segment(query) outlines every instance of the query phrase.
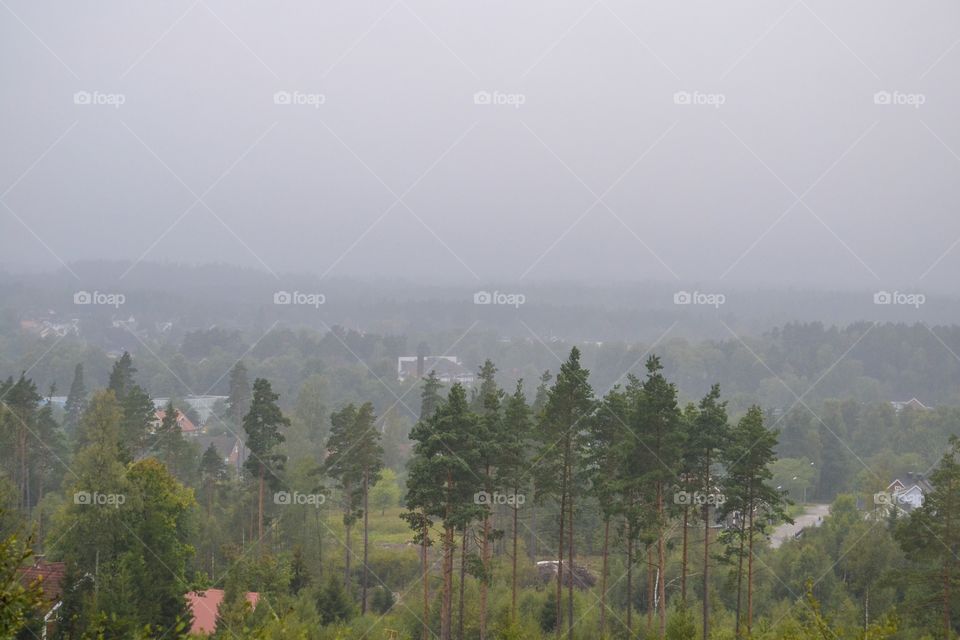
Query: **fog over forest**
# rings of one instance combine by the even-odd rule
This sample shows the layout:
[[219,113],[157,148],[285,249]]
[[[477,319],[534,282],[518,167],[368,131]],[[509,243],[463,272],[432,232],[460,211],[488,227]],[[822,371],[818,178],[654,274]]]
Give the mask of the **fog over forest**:
[[153,3],[0,0],[0,496],[0,640],[953,640],[960,637],[960,136],[960,3],[804,0],[656,3],[613,0],[456,3],[380,0],[368,3],[177,0]]

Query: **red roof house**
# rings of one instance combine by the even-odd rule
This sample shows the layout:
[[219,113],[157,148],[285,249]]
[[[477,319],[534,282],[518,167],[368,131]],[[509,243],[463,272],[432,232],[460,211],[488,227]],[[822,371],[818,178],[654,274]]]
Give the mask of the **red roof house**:
[[[185,594],[193,617],[193,622],[190,634],[209,635],[215,633],[219,607],[224,597],[224,591],[220,589],[207,589],[203,591],[193,591]],[[259,594],[255,592],[247,592],[246,597],[252,608],[256,608],[259,598]]]
[[[199,434],[200,430],[189,418],[178,409],[176,410],[177,423],[182,434],[191,436]],[[165,410],[161,409],[155,410],[155,427],[159,427],[160,424],[165,416]]]
[[59,601],[62,593],[64,576],[66,572],[66,566],[64,562],[47,562],[41,558],[37,558],[33,566],[18,569],[21,582],[26,585],[39,581],[43,594],[44,600],[51,605]]

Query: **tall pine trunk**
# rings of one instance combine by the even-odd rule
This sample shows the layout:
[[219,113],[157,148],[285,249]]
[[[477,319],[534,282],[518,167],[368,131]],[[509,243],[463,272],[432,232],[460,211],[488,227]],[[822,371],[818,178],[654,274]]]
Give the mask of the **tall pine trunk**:
[[605,515],[604,522],[604,534],[602,552],[602,558],[600,594],[600,636],[603,637],[606,631],[606,626],[607,608],[606,604],[607,588],[608,564],[609,535],[610,529],[610,517]]
[[443,590],[441,600],[441,621],[440,640],[451,640],[452,624],[452,591],[454,544],[454,530],[452,526],[446,526],[444,531],[443,554]]
[[368,544],[369,540],[368,531],[368,516],[369,472],[365,468],[363,480],[363,558],[361,615],[365,614],[367,610],[368,576]]
[[634,549],[631,524],[628,519],[626,524],[627,542],[627,570],[626,575],[627,579],[626,590],[627,603],[626,622],[628,637],[631,637],[633,632],[632,623],[633,601],[633,595],[632,591],[633,585],[632,575],[633,559],[633,549]]
[[[518,514],[519,506],[515,501],[513,507],[512,544],[512,577],[511,616],[511,622],[516,622],[517,596],[517,564],[518,542]],[[516,487],[514,494],[516,497]]]
[[646,549],[647,581],[647,631],[652,634],[653,626],[653,617],[655,609],[655,597],[654,593],[655,589],[653,573],[654,562],[652,545],[647,544]]
[[[702,583],[703,598],[702,607],[702,640],[709,640],[709,559],[710,529],[709,506],[705,499],[702,509],[704,528],[703,564]],[[709,492],[710,482],[710,463],[708,454],[705,470],[705,488]]]
[[[490,558],[490,511],[488,510],[484,516],[483,523],[481,558],[483,570],[483,574],[480,585],[479,610],[479,636],[480,640],[486,640],[487,597],[488,595],[488,581]],[[485,478],[490,479],[490,467],[488,463],[485,469]]]
[[462,533],[461,552],[461,559],[459,573],[458,598],[458,621],[457,640],[463,640],[464,636],[464,599],[468,544],[468,530],[465,526]]
[[563,569],[564,549],[564,539],[567,479],[566,474],[566,466],[564,465],[562,476],[561,496],[559,518],[559,533],[556,590],[556,633],[559,638],[562,634],[563,611],[562,606]]
[[688,562],[688,533],[689,505],[685,504],[683,512],[683,526],[682,549],[681,578],[681,601],[685,609],[687,602],[687,584]]
[[259,548],[262,541],[263,533],[263,506],[264,500],[265,478],[264,479],[265,472],[264,467],[261,463],[259,467],[258,507],[258,517],[257,521],[258,525],[258,535],[257,544]]
[[742,587],[743,562],[744,550],[745,522],[745,517],[742,512],[740,515],[741,524],[740,524],[737,578],[737,592],[735,618],[735,637],[740,638],[741,607]]
[[568,640],[573,640],[574,614],[574,583],[576,576],[574,561],[574,497],[572,477],[572,468],[569,474],[570,480],[569,486],[571,487],[568,511],[569,515],[568,537],[569,541],[568,548],[569,565],[568,570],[569,575],[568,588],[568,602],[567,631]]
[[657,591],[657,602],[659,622],[659,636],[662,640],[665,636],[666,622],[665,603],[665,568],[666,564],[665,545],[664,539],[666,534],[664,517],[663,482],[658,480],[657,488],[658,534],[657,544],[658,564],[656,587]]
[[748,543],[748,570],[747,575],[748,579],[747,602],[747,617],[746,624],[748,637],[750,636],[752,627],[752,605],[753,585],[752,581],[753,575],[752,569],[753,563],[753,540],[754,526],[753,524],[754,518],[752,507],[749,518]]
[[422,640],[430,640],[430,632],[429,621],[430,616],[429,595],[429,566],[428,562],[429,532],[429,528],[426,522],[426,516],[424,513],[424,519],[421,544],[422,571],[423,593],[423,619]]

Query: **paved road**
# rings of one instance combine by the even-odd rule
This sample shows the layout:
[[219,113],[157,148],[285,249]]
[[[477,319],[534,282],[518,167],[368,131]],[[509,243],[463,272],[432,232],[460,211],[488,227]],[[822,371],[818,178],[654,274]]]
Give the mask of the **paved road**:
[[783,542],[792,538],[796,533],[805,528],[812,526],[819,526],[822,522],[822,518],[826,517],[829,513],[829,505],[825,504],[811,504],[806,506],[804,513],[795,517],[795,524],[783,524],[777,527],[771,534],[771,548],[778,548]]

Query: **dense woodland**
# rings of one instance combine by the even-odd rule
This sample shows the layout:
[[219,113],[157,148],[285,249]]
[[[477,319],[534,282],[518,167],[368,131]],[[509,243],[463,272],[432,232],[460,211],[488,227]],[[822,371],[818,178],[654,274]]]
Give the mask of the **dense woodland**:
[[[755,340],[639,347],[545,343],[486,343],[509,364],[483,359],[473,386],[444,385],[433,375],[399,384],[391,367],[406,340],[335,329],[326,335],[280,329],[243,348],[240,333],[214,329],[189,333],[178,347],[157,345],[109,361],[99,349],[69,339],[45,344],[51,355],[34,369],[24,366],[0,385],[3,636],[39,637],[43,610],[37,588],[17,580],[17,567],[37,556],[67,562],[66,588],[52,633],[59,638],[182,638],[191,625],[184,593],[218,586],[227,592],[218,614],[217,638],[738,638],[947,638],[960,628],[955,572],[960,508],[960,446],[956,442],[960,411],[946,403],[932,409],[895,411],[881,392],[909,380],[928,397],[948,398],[956,376],[946,374],[928,389],[918,373],[929,363],[953,371],[932,348],[905,370],[889,354],[938,337],[925,327],[792,325]],[[229,395],[206,425],[210,433],[234,434],[249,452],[237,468],[180,431],[175,416],[185,394],[211,385]],[[892,479],[919,472],[934,486],[922,508],[906,513],[876,499]],[[801,513],[805,501],[831,504],[823,524],[773,549],[771,531]],[[6,361],[21,362],[42,345],[9,341],[4,349]],[[153,402],[160,390],[172,396],[163,420],[155,422]],[[54,382],[69,395],[63,411],[46,401]],[[536,371],[522,360],[539,361],[547,353],[553,365]],[[255,610],[244,599],[249,590],[261,596]],[[224,361],[222,380],[208,380]]]

